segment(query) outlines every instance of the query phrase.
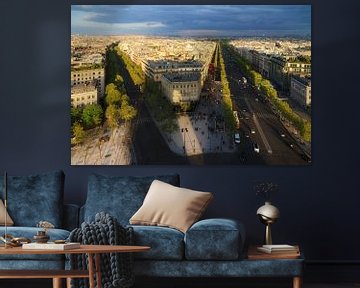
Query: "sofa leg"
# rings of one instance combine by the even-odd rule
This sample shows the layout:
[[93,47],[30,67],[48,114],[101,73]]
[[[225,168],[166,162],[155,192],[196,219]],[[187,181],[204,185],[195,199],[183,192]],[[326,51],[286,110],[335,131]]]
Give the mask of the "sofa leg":
[[62,279],[60,278],[53,278],[53,288],[62,288]]
[[301,288],[302,280],[302,278],[298,276],[294,277],[293,278],[293,288]]

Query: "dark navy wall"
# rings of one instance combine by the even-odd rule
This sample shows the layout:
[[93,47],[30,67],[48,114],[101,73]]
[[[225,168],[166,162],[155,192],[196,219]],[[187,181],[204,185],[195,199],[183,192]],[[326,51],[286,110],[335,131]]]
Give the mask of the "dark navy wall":
[[[301,244],[308,260],[360,260],[360,250],[356,248],[360,239],[358,209],[360,203],[359,174],[359,72],[359,17],[356,0],[328,1],[313,1],[313,163],[310,167],[220,166],[193,167],[189,166],[70,167],[70,86],[70,3],[66,1],[0,1],[0,171],[7,170],[10,175],[23,175],[63,168],[66,174],[65,200],[69,202],[82,204],[86,196],[87,176],[93,172],[115,175],[151,175],[176,172],[181,175],[182,185],[190,188],[211,191],[215,194],[215,199],[206,216],[238,218],[245,223],[251,243],[259,243],[262,238],[263,227],[256,218],[256,209],[263,203],[253,192],[253,182],[263,179],[280,184],[280,191],[273,200],[281,211],[281,218],[273,230],[275,242]],[[306,5],[312,1],[300,1]],[[284,1],[273,1],[272,3],[284,3]]]

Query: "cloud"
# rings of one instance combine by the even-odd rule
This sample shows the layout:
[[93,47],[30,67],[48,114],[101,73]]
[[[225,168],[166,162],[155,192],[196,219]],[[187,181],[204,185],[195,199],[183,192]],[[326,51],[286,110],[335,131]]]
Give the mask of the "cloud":
[[77,33],[87,33],[92,34],[96,33],[105,34],[113,33],[118,34],[125,34],[134,33],[134,31],[139,34],[149,34],[153,33],[166,35],[171,34],[178,35],[197,31],[203,33],[212,32],[218,34],[228,35],[230,31],[237,33],[244,31],[290,31],[293,33],[311,34],[311,5],[276,5],[72,5],[72,32]]

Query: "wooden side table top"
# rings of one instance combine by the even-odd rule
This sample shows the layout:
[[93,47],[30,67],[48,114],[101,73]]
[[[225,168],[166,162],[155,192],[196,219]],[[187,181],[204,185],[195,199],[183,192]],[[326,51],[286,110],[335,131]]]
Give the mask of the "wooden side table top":
[[283,252],[279,253],[268,254],[268,253],[258,251],[257,248],[261,245],[251,245],[253,246],[249,246],[247,257],[250,260],[264,260],[283,259],[296,259],[300,258],[300,250],[298,244],[294,246],[298,248],[298,252],[296,254]]
[[111,253],[115,253],[138,252],[143,252],[151,249],[147,246],[139,246],[117,245],[80,245],[80,248],[74,249],[63,250],[43,249],[39,250],[27,249],[22,249],[22,247],[9,247],[5,248],[0,246],[0,255],[23,254],[21,255],[28,254],[84,254],[84,253],[88,254]]

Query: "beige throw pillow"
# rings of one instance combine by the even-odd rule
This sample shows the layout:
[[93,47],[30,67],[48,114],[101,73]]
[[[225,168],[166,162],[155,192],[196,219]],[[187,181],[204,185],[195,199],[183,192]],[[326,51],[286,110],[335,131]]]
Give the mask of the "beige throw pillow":
[[137,225],[164,226],[177,229],[185,233],[190,227],[194,223],[199,219],[209,204],[213,197],[212,193],[206,192],[201,192],[183,188],[176,187],[158,180],[154,180],[151,185],[142,205],[136,213],[130,218],[130,224]]
[[[0,226],[4,226],[5,224],[5,207],[3,202],[0,198]],[[12,219],[11,218],[7,212],[7,225],[10,226],[14,225],[14,223]]]

